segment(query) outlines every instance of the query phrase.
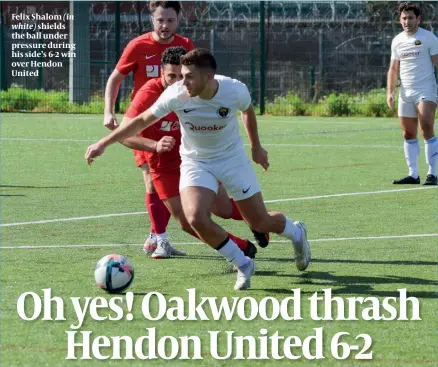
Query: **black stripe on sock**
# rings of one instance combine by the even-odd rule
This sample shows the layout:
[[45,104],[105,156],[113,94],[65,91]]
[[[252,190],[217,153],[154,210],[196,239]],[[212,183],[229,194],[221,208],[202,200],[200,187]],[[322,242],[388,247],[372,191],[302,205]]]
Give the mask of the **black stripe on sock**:
[[222,242],[221,242],[217,248],[214,249],[217,250],[217,251],[224,247],[228,242],[230,239],[227,235],[227,238]]

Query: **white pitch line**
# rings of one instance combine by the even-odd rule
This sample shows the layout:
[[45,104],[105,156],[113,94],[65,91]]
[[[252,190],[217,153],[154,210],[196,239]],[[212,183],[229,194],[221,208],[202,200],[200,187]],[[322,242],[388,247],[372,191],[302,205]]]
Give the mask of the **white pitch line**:
[[41,224],[58,222],[71,221],[83,220],[113,217],[134,215],[147,214],[146,210],[143,212],[120,213],[110,214],[106,214],[93,216],[75,217],[67,218],[63,218],[47,220],[34,221],[26,222],[8,223],[0,224],[0,227],[6,227],[24,225],[37,224]]
[[319,199],[336,197],[353,196],[367,195],[380,194],[398,192],[413,191],[420,190],[435,189],[438,187],[432,187],[409,188],[405,189],[384,190],[365,192],[344,193],[340,194],[322,195],[318,196],[314,196],[294,198],[282,199],[270,200],[266,200],[263,202],[267,203],[284,202],[289,201],[312,200]]
[[[338,125],[365,125],[370,126],[372,123],[365,121],[331,121],[314,119],[302,120],[289,120],[283,119],[281,120],[269,121],[265,123],[273,124],[271,123],[280,124],[278,123],[294,124],[308,124],[314,126],[312,125],[320,124],[325,125],[329,124]],[[384,124],[376,124],[376,125],[384,127],[388,126]],[[260,121],[259,124],[262,124],[266,121]]]
[[[4,246],[0,246],[0,249],[45,249],[49,248],[53,249],[72,248],[85,248],[108,247],[135,246],[141,247],[143,244],[133,243],[127,244],[86,244],[54,245],[44,245],[40,246],[32,245]],[[335,238],[308,239],[311,242],[319,242],[342,241],[371,240],[397,239],[408,238],[437,237],[438,237],[438,233],[433,233],[429,234],[414,234],[402,235],[380,236],[353,237]],[[173,244],[178,245],[201,245],[204,243],[198,242],[172,242]],[[286,240],[278,240],[276,241],[269,241],[272,243],[287,243],[291,241]]]
[[[418,188],[397,189],[393,190],[382,190],[378,191],[362,192],[347,193],[326,195],[314,196],[306,197],[290,198],[270,200],[265,200],[264,203],[286,202],[290,201],[311,200],[329,198],[335,197],[354,196],[380,194],[398,192],[412,191],[419,190],[436,189],[436,187],[422,187]],[[0,224],[0,227],[7,227],[25,225],[41,224],[50,223],[70,221],[83,220],[103,218],[134,215],[146,214],[148,212],[134,212],[130,213],[121,213],[107,214],[92,216],[65,218],[45,220],[24,222],[8,223]]]
[[[404,148],[400,145],[396,146],[392,145],[391,146],[387,145],[345,145],[338,144],[340,145],[331,144],[333,145],[325,144],[308,144],[278,143],[262,143],[262,146],[285,146],[306,147],[326,147],[333,148],[331,147],[346,148],[383,148],[398,149],[402,149]],[[248,144],[244,144],[248,146],[250,145]]]

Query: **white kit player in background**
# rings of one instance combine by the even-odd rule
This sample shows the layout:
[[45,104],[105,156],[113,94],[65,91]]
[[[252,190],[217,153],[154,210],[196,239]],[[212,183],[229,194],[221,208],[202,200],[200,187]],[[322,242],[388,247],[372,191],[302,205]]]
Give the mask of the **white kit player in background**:
[[255,271],[255,262],[246,256],[228,236],[225,230],[211,220],[211,211],[220,181],[233,198],[242,216],[250,228],[260,233],[276,233],[292,241],[295,261],[298,270],[304,271],[310,263],[310,246],[307,240],[306,226],[301,221],[294,222],[279,212],[268,212],[264,204],[257,178],[250,162],[245,153],[244,146],[239,134],[237,111],[242,111],[242,118],[250,143],[253,161],[259,164],[266,170],[269,166],[267,153],[260,144],[255,113],[251,104],[251,98],[247,87],[239,81],[223,76],[215,76],[216,62],[210,51],[203,49],[196,49],[181,57],[183,80],[167,88],[151,108],[88,148],[85,158],[90,165],[94,158],[102,154],[108,145],[124,139],[151,125],[160,118],[173,111],[179,116],[182,135],[180,152],[182,157],[180,187],[181,200],[185,216],[192,228],[202,240],[238,268],[238,272],[234,290],[243,290],[250,287],[250,279]]
[[420,147],[417,137],[418,124],[425,142],[425,152],[426,162],[429,166],[424,185],[437,185],[437,176],[436,167],[438,156],[438,141],[434,133],[434,123],[437,100],[437,90],[434,67],[438,67],[438,39],[434,34],[420,27],[420,6],[416,4],[406,2],[399,5],[400,22],[404,30],[393,39],[391,47],[391,61],[388,73],[387,96],[387,103],[390,108],[394,109],[394,92],[399,74],[401,83],[399,97],[398,114],[404,137],[404,152],[409,171],[408,176],[398,180],[394,180],[393,184],[420,184],[419,163]]

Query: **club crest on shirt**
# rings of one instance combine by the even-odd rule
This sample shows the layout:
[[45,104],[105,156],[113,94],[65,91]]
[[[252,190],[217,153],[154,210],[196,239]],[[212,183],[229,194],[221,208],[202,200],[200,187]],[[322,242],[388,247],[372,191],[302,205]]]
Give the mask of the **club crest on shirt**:
[[423,43],[419,40],[415,40],[414,44],[417,45],[417,46],[422,44]]
[[180,128],[179,121],[174,122],[170,121],[162,121],[161,125],[159,129],[159,130],[164,131],[172,131],[179,130]]
[[158,77],[159,75],[159,65],[146,65],[146,73],[147,77],[151,77],[150,78],[154,77]]
[[223,107],[222,106],[217,110],[217,114],[220,118],[224,118],[228,117],[230,110],[229,108]]

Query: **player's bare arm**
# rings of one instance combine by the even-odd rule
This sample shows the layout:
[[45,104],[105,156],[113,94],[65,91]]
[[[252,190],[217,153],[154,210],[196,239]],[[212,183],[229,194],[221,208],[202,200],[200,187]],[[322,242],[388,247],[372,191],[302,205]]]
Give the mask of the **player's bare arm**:
[[[172,150],[175,144],[175,139],[170,136],[164,136],[158,141],[140,136],[132,136],[120,142],[120,143],[129,148],[132,149],[151,152],[163,153]],[[125,124],[132,119],[125,116],[121,124]]]
[[156,152],[160,154],[171,151],[174,147],[175,143],[175,139],[170,136],[164,136],[158,141],[140,136],[136,136],[125,139],[120,143],[131,149],[139,150],[143,151],[152,152]]
[[104,121],[104,126],[111,130],[113,130],[118,126],[115,114],[114,113],[114,107],[121,83],[122,83],[126,76],[115,69],[109,78],[106,86],[105,93]]
[[103,154],[106,147],[116,142],[121,141],[130,137],[150,126],[154,123],[159,119],[151,113],[149,109],[144,112],[138,116],[129,121],[123,121],[119,128],[118,128],[113,131],[108,135],[101,139],[96,143],[89,146],[85,155],[85,158],[88,164],[91,164],[95,158]]
[[438,69],[438,54],[436,55],[432,55],[431,58],[432,62],[436,69],[437,67]]
[[241,112],[242,120],[249,140],[252,153],[252,157],[254,162],[261,165],[266,171],[269,166],[268,158],[268,154],[266,150],[262,147],[259,139],[256,116],[252,105],[250,105],[248,109]]
[[392,110],[394,110],[394,91],[397,84],[398,76],[399,74],[400,62],[399,60],[391,59],[391,61],[387,76],[387,103],[388,107]]

